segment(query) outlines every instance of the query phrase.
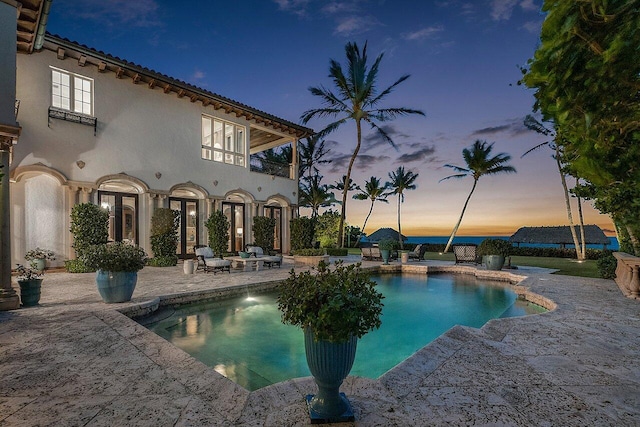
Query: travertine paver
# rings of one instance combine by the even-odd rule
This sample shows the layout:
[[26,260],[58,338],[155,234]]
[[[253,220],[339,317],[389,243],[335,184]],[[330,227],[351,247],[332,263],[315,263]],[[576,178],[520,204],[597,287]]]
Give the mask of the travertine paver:
[[[178,301],[215,295],[216,289],[232,287],[243,289],[255,283],[285,279],[292,265],[289,259],[281,269],[250,272],[184,275],[181,268],[146,268],[139,273],[139,279],[132,303],[106,305],[100,301],[92,274],[47,273],[40,306],[0,314],[0,426],[210,426],[300,426],[308,424],[303,395],[316,390],[311,378],[301,378],[248,392],[115,310],[133,313],[151,309],[162,301]],[[457,326],[377,380],[349,377],[341,388],[351,399],[359,426],[450,425],[581,426],[635,426],[640,421],[640,302],[624,298],[613,281],[550,275],[530,268],[513,272],[528,277],[519,289],[539,294],[542,302],[554,301],[558,308],[543,315],[491,321],[480,330]],[[423,262],[433,268],[447,263]],[[468,272],[474,267],[449,267]]]

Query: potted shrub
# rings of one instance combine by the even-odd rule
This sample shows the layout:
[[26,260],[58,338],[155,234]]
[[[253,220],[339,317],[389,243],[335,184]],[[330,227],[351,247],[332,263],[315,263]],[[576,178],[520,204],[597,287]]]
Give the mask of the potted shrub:
[[39,271],[44,271],[46,264],[46,260],[50,260],[52,261],[56,259],[54,252],[49,250],[36,247],[35,249],[27,251],[25,255],[25,260],[30,261],[30,265],[34,268]]
[[178,241],[178,229],[180,221],[180,212],[176,210],[172,210],[168,208],[157,208],[154,212],[151,222],[151,247],[154,257],[148,261],[151,266],[162,267],[176,266],[178,259],[176,252]]
[[16,270],[18,274],[17,280],[20,287],[20,295],[21,305],[25,307],[29,307],[37,305],[40,299],[41,293],[42,276],[44,271],[36,268],[32,261],[31,268],[18,264]]
[[111,244],[94,245],[85,251],[82,259],[85,265],[96,270],[96,281],[99,292],[105,303],[125,302],[130,300],[134,291],[137,280],[137,272],[144,267],[147,257],[145,252],[142,248],[122,242],[109,243]]
[[359,264],[344,266],[341,261],[335,263],[335,267],[332,271],[324,261],[318,265],[317,274],[307,271],[296,275],[295,271],[291,270],[290,277],[281,284],[278,306],[282,314],[283,323],[299,326],[304,330],[306,356],[309,368],[318,386],[318,394],[306,396],[312,422],[336,422],[353,421],[353,414],[349,403],[344,393],[339,393],[339,387],[347,376],[353,364],[357,345],[357,340],[371,330],[379,328],[381,324],[382,302],[383,296],[375,288],[375,284]]
[[383,260],[385,265],[388,265],[391,251],[395,249],[397,241],[385,238],[380,240],[378,244]]
[[478,247],[478,255],[483,257],[483,261],[487,269],[496,271],[501,270],[505,263],[505,259],[509,256],[512,246],[508,241],[501,239],[484,239]]

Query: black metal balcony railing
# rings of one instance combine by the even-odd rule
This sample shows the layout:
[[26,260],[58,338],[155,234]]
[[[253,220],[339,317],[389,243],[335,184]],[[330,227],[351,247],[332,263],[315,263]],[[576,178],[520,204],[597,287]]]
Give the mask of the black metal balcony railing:
[[266,174],[288,178],[290,178],[290,165],[281,163],[272,162],[265,160],[261,159],[256,156],[250,156],[250,171],[255,172]]
[[48,118],[58,119],[91,126],[94,128],[94,136],[96,135],[97,129],[97,118],[90,116],[65,110],[60,109],[53,107],[49,107],[48,112]]

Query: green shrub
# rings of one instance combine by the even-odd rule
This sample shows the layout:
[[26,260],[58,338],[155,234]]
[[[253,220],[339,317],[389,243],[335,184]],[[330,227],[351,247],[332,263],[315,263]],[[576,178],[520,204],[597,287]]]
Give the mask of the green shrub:
[[397,241],[393,239],[384,238],[379,241],[378,246],[380,250],[387,250],[391,251],[396,249],[399,245],[398,241]]
[[478,256],[493,255],[501,255],[507,258],[510,254],[512,249],[512,244],[504,239],[484,239],[478,247],[477,252]]
[[[575,248],[540,247],[511,247],[511,255],[520,256],[547,257],[564,258],[577,259]],[[586,259],[593,260],[599,259],[602,251],[598,249],[587,248],[585,253]]]
[[340,219],[341,216],[339,211],[328,210],[316,218],[315,233],[315,239],[320,242],[320,246],[324,248],[338,247],[340,242],[338,242]]
[[95,272],[95,270],[87,267],[81,259],[74,259],[70,260],[67,260],[64,262],[66,271],[70,273],[84,273]]
[[175,263],[170,265],[175,266],[177,262],[176,251],[178,240],[178,228],[180,220],[180,212],[176,210],[172,210],[167,208],[157,208],[154,212],[151,222],[151,246],[155,258],[162,258],[166,262],[170,259],[176,259]]
[[326,248],[326,253],[328,254],[326,255],[343,257],[348,255],[348,249],[346,248]]
[[216,256],[219,256],[228,250],[230,223],[222,211],[213,211],[205,223],[205,225],[208,230],[208,242],[209,246],[213,251]]
[[325,255],[325,249],[303,248],[301,249],[292,250],[292,254],[300,256],[320,256]]
[[178,261],[178,257],[175,255],[171,256],[163,257],[157,257],[151,258],[147,260],[147,264],[151,266],[158,267],[167,267],[176,266]]
[[290,220],[291,244],[291,249],[296,250],[313,247],[313,241],[315,230],[315,222],[313,219],[306,217],[298,217]]
[[255,241],[255,245],[262,248],[264,253],[269,253],[273,250],[276,219],[263,216],[257,216],[253,218],[253,233]]
[[74,237],[74,241],[72,246],[75,250],[77,258],[81,258],[86,250],[93,245],[104,244],[108,242],[108,229],[109,215],[108,211],[98,206],[91,203],[82,203],[73,207],[71,213],[71,225],[70,230]]
[[145,266],[147,258],[145,251],[141,248],[124,242],[113,242],[115,243],[95,245],[85,250],[82,259],[85,265],[96,270],[116,272],[136,272],[140,270]]
[[603,251],[600,257],[597,261],[597,268],[599,273],[602,278],[607,279],[615,279],[616,277],[617,259],[614,257],[612,252],[608,250]]

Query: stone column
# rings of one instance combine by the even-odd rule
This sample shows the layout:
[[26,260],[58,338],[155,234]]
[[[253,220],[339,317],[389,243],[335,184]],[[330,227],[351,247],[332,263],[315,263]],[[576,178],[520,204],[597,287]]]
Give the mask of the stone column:
[[10,216],[10,199],[9,176],[9,163],[10,151],[7,142],[8,138],[0,136],[0,174],[2,174],[0,189],[0,311],[18,309],[20,306],[19,298],[16,292],[12,287],[11,276],[11,259]]

